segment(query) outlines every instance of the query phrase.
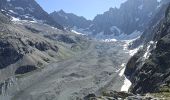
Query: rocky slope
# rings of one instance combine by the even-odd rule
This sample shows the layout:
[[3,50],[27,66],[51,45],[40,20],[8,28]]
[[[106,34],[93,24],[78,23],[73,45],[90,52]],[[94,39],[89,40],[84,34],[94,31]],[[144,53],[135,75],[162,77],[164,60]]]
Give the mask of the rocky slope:
[[[1,25],[0,36],[1,34],[0,43],[0,58],[1,60],[0,65],[0,69],[4,69],[1,72],[1,74],[6,73],[6,68],[8,71],[11,70],[11,74],[20,73],[19,68],[20,70],[20,66],[22,71],[25,69],[26,72],[33,71],[30,69],[36,69],[33,67],[40,68],[38,67],[43,67],[44,64],[48,64],[51,61],[58,61],[53,59],[53,57],[57,56],[63,46],[61,44],[57,43],[57,41],[62,42],[66,44],[70,43],[70,45],[76,44],[76,40],[73,39],[67,36],[67,34],[64,35],[65,32],[57,29],[55,29],[50,26],[39,23],[34,23],[22,21],[13,22],[7,17],[1,13],[0,19]],[[53,40],[48,37],[55,36],[57,37],[55,38],[59,38],[62,36],[63,38],[59,40],[60,39]],[[51,31],[46,32],[44,26],[45,28]],[[74,43],[70,42],[70,40],[75,41]],[[61,48],[59,46],[61,45]],[[65,40],[62,39],[64,38]],[[69,53],[72,51],[68,52]],[[1,77],[4,78],[6,77]]]
[[119,73],[123,66],[119,67],[122,63],[126,63],[129,57],[128,50],[124,50],[125,41],[110,42],[96,41],[92,39],[90,40],[86,37],[67,31],[63,31],[45,24],[41,23],[36,23],[31,21],[25,20],[12,21],[7,17],[1,13],[0,21],[1,25],[0,52],[1,65],[0,76],[0,98],[3,100],[24,100],[22,99],[31,100],[41,100],[46,98],[56,100],[74,100],[85,96],[90,93],[94,93],[99,94],[103,91],[108,89],[119,90],[123,84],[124,76],[120,77]]
[[[144,0],[130,0],[121,5],[120,9],[113,8],[96,18],[103,18],[103,19],[96,21],[96,27],[94,22],[88,21],[89,23],[85,23],[86,19],[78,17],[72,14],[68,14],[62,11],[58,12],[60,18],[65,17],[65,19],[58,22],[67,27],[73,27],[80,24],[79,28],[86,28],[87,30],[96,29],[96,33],[101,32],[105,34],[109,34],[108,29],[112,30],[114,35],[118,34],[122,31],[127,31],[126,35],[129,34],[135,30],[141,31],[149,25],[150,27],[144,33],[142,42],[144,46],[127,62],[128,60],[138,49],[130,50],[126,49],[130,41],[101,41],[97,40],[65,30],[58,24],[33,0],[1,0],[0,7],[1,7],[0,18],[0,99],[5,100],[42,100],[46,99],[55,100],[79,100],[83,99],[88,100],[90,96],[100,100],[119,99],[143,99],[141,98],[151,99],[151,97],[133,94],[141,93],[140,94],[151,92],[163,92],[169,95],[169,85],[170,81],[169,76],[169,49],[170,25],[170,5],[165,5],[159,8],[158,4],[166,3],[170,0],[163,0],[159,3],[152,0],[148,1]],[[126,8],[130,9],[127,19],[119,15],[119,17],[124,19],[119,27],[109,22],[106,19],[110,16],[117,16],[119,10],[124,15]],[[125,74],[132,83],[130,90],[133,93],[115,92],[116,91],[121,91],[124,85],[128,88],[125,81],[126,79],[123,75],[125,62],[127,65]],[[139,19],[135,19],[139,17],[139,10],[143,16]],[[95,95],[104,95],[98,99]],[[67,19],[78,19],[75,21],[65,20]],[[152,10],[153,16],[148,16]],[[154,21],[149,21],[152,17]],[[144,25],[146,26],[138,26],[138,24]],[[111,18],[108,20],[116,20]],[[155,12],[156,17],[153,17]],[[148,39],[148,32],[150,37]],[[111,90],[113,91],[106,92],[106,91]],[[134,14],[136,16],[130,16]],[[68,18],[67,15],[71,15]],[[35,13],[40,12],[41,14]],[[93,23],[93,25],[88,24]],[[131,27],[126,27],[131,25]]]
[[61,10],[57,12],[56,11],[51,13],[50,16],[52,16],[52,18],[58,22],[60,24],[68,28],[72,28],[75,29],[73,28],[81,29],[85,29],[91,25],[89,24],[93,23],[89,20],[87,20],[83,17],[78,16],[71,13],[67,13],[62,10]]
[[[32,74],[43,69],[48,65],[54,62],[59,62],[74,56],[79,52],[85,50],[88,45],[87,37],[82,36],[65,30],[65,31],[59,29],[51,26],[42,22],[35,21],[29,20],[24,19],[24,20],[20,19],[15,16],[9,15],[11,16],[5,15],[3,10],[2,13],[0,11],[0,61],[1,59],[0,66],[0,96],[1,100],[8,100],[8,98],[7,94],[9,93],[12,95],[20,91],[18,91],[18,88],[20,88],[19,90],[25,88],[31,84],[32,84],[32,82],[23,82],[24,86],[23,87],[18,84],[17,83],[17,87],[19,85],[20,86],[16,88],[17,77],[21,79],[22,81],[25,80],[21,77],[27,77]],[[37,79],[32,78],[33,83]],[[17,19],[18,20],[13,20],[13,19]],[[22,82],[18,82],[21,83],[22,85]]]
[[[0,5],[3,6],[0,13],[0,61],[0,99],[3,100],[24,100],[22,99],[31,100],[53,99],[56,100],[69,100],[78,98],[82,98],[86,95],[90,93],[94,93],[99,94],[104,90],[111,89],[120,91],[124,80],[124,76],[119,76],[119,73],[122,68],[122,63],[126,63],[129,57],[128,50],[124,49],[124,45],[127,44],[125,41],[116,41],[112,42],[98,41],[94,40],[82,35],[78,35],[72,32],[66,30],[62,30],[58,28],[52,26],[48,23],[43,23],[47,20],[36,18],[35,14],[28,12],[31,16],[35,16],[30,18],[26,17],[22,18],[27,12],[24,12],[23,16],[19,11],[14,9],[17,0],[13,0],[9,1],[6,1],[7,5]],[[27,0],[23,0],[24,4]],[[11,8],[9,7],[11,4]]]
[[169,39],[170,27],[170,5],[168,5],[168,7],[165,12],[164,16],[159,23],[154,26],[153,25],[153,30],[151,30],[152,38],[146,42],[141,50],[137,51],[139,52],[133,56],[129,61],[127,65],[125,73],[127,77],[131,80],[132,84],[130,91],[134,93],[145,93],[152,92],[150,93],[157,92],[169,92],[169,84],[170,80],[169,75],[170,77],[169,66],[169,46],[170,48],[169,43],[170,37]]

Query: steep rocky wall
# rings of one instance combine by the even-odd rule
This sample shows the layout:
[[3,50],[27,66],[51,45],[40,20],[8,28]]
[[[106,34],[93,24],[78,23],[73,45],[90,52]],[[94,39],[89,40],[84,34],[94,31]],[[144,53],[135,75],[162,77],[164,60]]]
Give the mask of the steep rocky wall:
[[[134,93],[139,93],[156,92],[161,91],[161,88],[166,85],[169,86],[170,80],[170,50],[169,52],[170,48],[170,5],[169,5],[165,13],[165,16],[155,28],[156,31],[154,31],[153,36],[154,34],[153,39],[149,40],[152,42],[145,43],[143,48],[136,54],[130,59],[128,63],[125,71],[125,75],[131,80],[132,84],[130,91]],[[145,54],[148,53],[147,56],[149,57],[145,57]],[[147,50],[148,48],[149,50],[149,51]]]

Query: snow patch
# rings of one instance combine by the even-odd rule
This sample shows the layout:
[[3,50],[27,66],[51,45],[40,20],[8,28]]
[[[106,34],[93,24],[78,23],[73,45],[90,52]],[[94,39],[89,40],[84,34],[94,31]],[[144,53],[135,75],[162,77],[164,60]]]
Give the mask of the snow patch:
[[132,50],[129,51],[129,55],[132,56],[137,53],[140,47],[136,48]]
[[101,41],[105,42],[116,42],[118,40],[114,39],[105,39]]
[[132,84],[125,76],[124,84],[121,88],[121,92],[122,91],[128,92],[129,89]]
[[93,33],[89,31],[84,30],[86,29],[79,28],[75,26],[72,28],[70,29],[73,30],[77,32],[85,35],[89,35]]
[[123,67],[124,67],[121,71],[120,70],[119,76],[123,76],[124,75],[125,67],[125,63],[124,63],[120,66]]
[[124,44],[123,49],[124,50],[128,50],[128,52],[126,53],[129,53],[130,56],[132,56],[137,53],[139,49],[143,47],[143,45],[141,45],[138,47],[132,50],[129,50],[128,49],[128,45],[134,41],[135,40],[139,38],[138,36],[136,39],[129,40],[125,40],[126,43]]
[[12,21],[16,22],[21,20],[18,18],[12,17]]
[[85,34],[77,32],[78,31],[72,30],[70,31],[72,32],[79,35],[85,35]]
[[148,59],[151,53],[150,54],[151,49],[150,51],[151,44],[152,46],[154,43],[154,48],[153,49],[157,48],[156,47],[157,42],[151,41],[150,40],[148,47],[147,45],[147,49],[144,55],[143,54],[144,59]]
[[149,51],[149,49],[151,45],[148,45],[147,50],[144,55],[143,57],[146,59],[148,59],[150,54]]
[[125,78],[124,83],[121,88],[121,91],[129,92],[128,91],[132,83],[126,78],[124,74],[126,66],[125,65],[125,63],[124,63],[120,66],[123,67],[124,67],[120,72],[119,75],[120,77],[124,77]]

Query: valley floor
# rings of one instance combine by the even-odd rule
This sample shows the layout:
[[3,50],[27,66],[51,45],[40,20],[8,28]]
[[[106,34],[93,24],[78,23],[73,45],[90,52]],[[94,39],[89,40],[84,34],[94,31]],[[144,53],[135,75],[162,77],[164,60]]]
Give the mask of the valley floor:
[[79,98],[82,98],[90,93],[100,94],[102,92],[106,90],[115,90],[120,91],[121,88],[124,83],[124,77],[119,75],[120,72],[123,68],[122,64],[127,62],[130,56],[129,55],[128,50],[126,50],[124,46],[127,43],[123,41],[111,42],[106,42],[94,41],[96,42],[91,42],[91,44],[87,50],[77,54],[77,56],[64,61],[54,63],[50,64],[46,67],[45,68],[34,73],[31,73],[28,77],[18,78],[17,84],[18,84],[20,92],[16,93],[12,98],[12,100],[75,100]]

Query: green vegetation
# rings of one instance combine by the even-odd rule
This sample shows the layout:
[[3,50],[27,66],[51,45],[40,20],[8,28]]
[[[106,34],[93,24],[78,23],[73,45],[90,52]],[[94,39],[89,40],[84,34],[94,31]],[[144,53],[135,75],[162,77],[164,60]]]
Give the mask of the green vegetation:
[[155,98],[160,98],[160,100],[163,100],[161,99],[166,100],[170,100],[170,86],[166,85],[161,87],[160,86],[159,92],[155,93],[151,93],[151,95]]

